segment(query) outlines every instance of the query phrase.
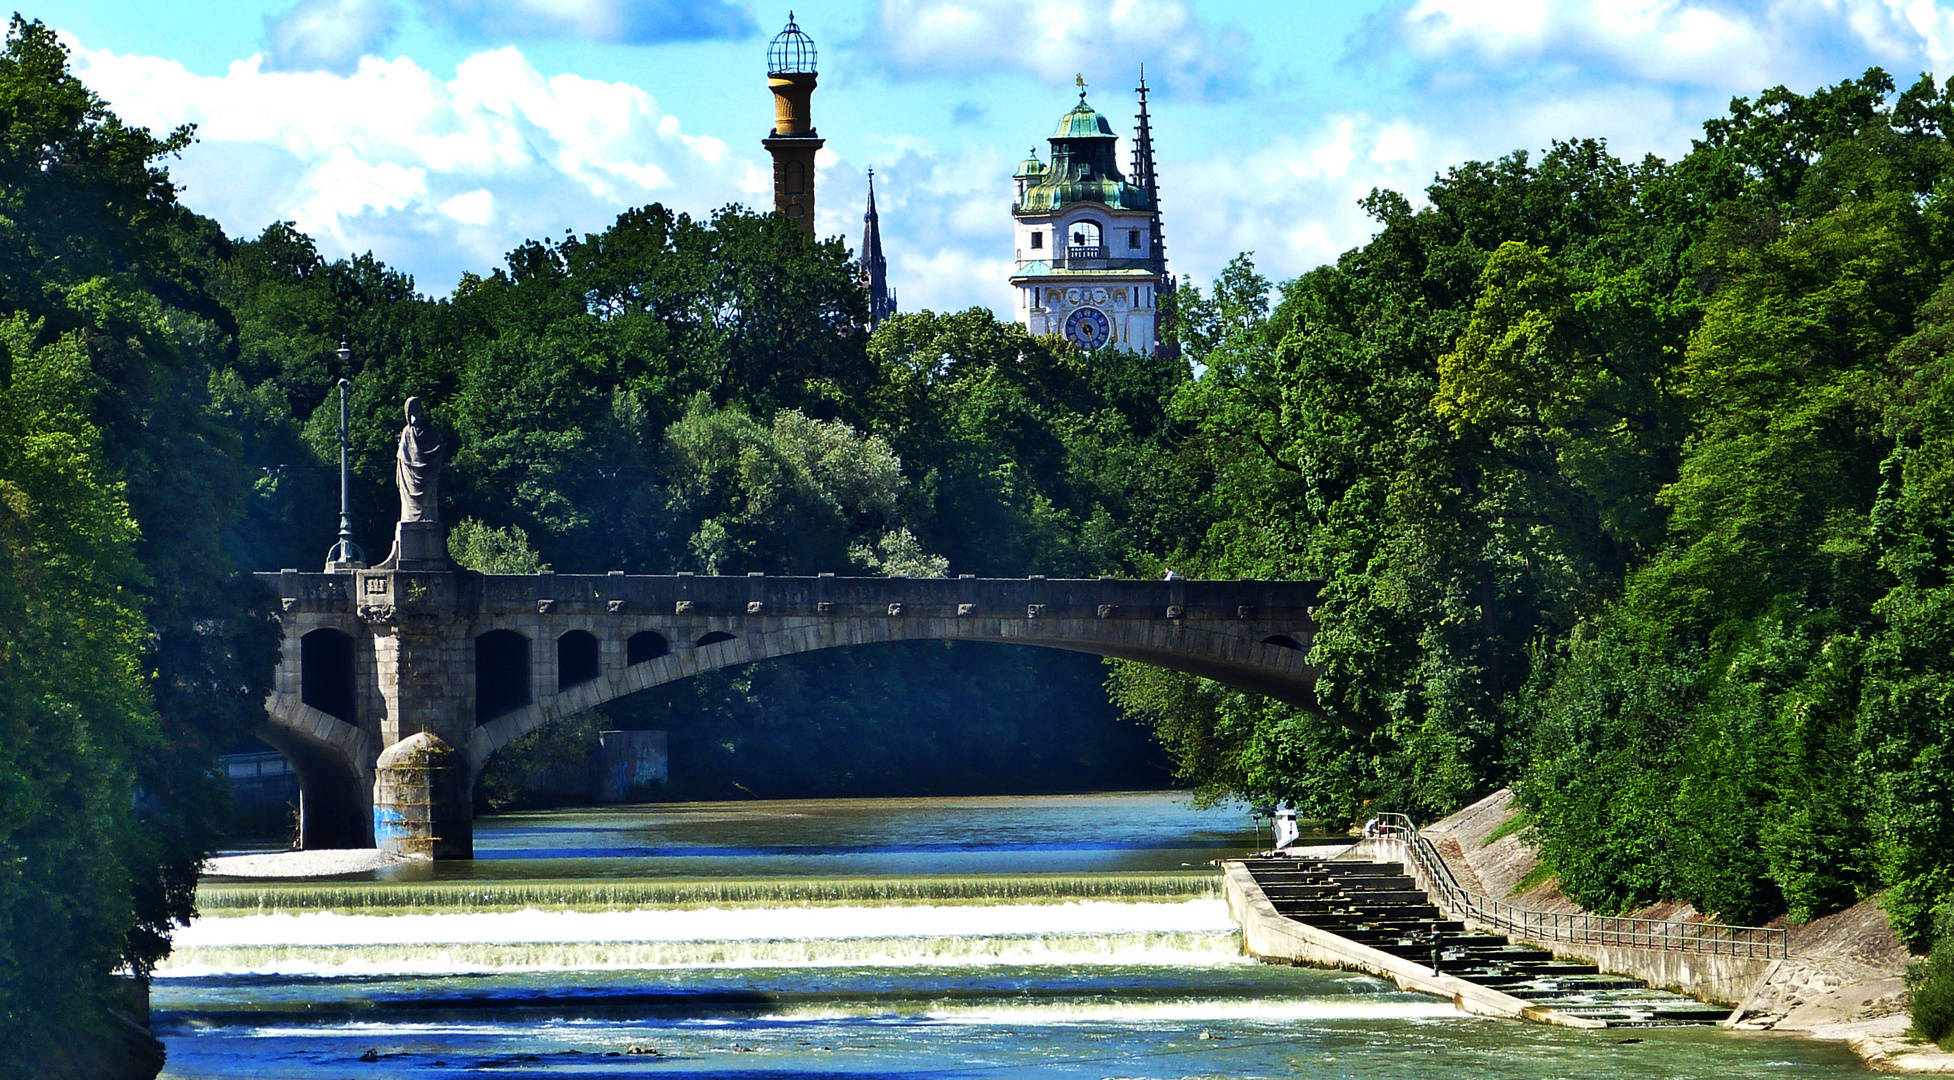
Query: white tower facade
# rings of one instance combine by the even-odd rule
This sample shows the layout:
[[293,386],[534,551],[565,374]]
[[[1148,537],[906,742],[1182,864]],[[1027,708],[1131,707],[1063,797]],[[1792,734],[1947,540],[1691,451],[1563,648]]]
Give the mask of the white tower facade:
[[[1078,104],[1062,118],[1050,142],[1050,163],[1040,162],[1035,149],[1015,174],[1017,193],[1013,208],[1016,237],[1016,268],[1010,280],[1016,289],[1016,319],[1034,335],[1058,334],[1090,351],[1107,347],[1150,354],[1158,347],[1160,290],[1173,288],[1166,272],[1152,183],[1130,182],[1119,170],[1116,157],[1117,138],[1108,120],[1086,103],[1082,80]],[[1151,166],[1150,134],[1146,126],[1143,95],[1140,140],[1135,149],[1136,166]]]

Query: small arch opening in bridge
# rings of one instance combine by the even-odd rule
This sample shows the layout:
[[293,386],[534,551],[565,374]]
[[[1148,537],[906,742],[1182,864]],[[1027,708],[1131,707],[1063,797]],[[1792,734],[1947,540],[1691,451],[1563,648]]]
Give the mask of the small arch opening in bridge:
[[734,634],[722,631],[712,631],[697,639],[696,646],[701,647],[734,639]]
[[598,679],[601,672],[599,640],[592,634],[582,630],[570,630],[558,638],[558,687],[559,691]]
[[631,636],[627,642],[627,664],[635,665],[669,655],[670,649],[669,643],[665,637],[655,631],[642,631]]
[[1294,638],[1287,635],[1273,635],[1261,639],[1264,644],[1272,645],[1291,650],[1304,651],[1304,646]]
[[493,630],[476,638],[476,722],[483,723],[531,704],[529,640],[511,630]]
[[348,723],[356,723],[355,641],[352,636],[333,628],[320,628],[301,637],[301,702]]

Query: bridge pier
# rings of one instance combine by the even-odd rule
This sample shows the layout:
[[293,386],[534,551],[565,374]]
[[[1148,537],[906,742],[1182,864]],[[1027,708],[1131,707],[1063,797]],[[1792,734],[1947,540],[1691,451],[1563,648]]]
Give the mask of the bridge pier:
[[423,855],[438,859],[472,859],[472,773],[462,755],[436,736],[423,731],[390,746],[377,760],[373,802],[373,837],[377,848],[400,854]]

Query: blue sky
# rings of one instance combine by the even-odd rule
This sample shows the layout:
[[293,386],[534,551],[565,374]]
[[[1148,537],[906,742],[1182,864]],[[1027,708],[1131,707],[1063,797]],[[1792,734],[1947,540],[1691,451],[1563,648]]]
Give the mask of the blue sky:
[[[1277,3],[1164,0],[819,0],[791,5],[822,51],[814,120],[827,141],[818,178],[820,232],[859,241],[865,169],[874,168],[892,279],[906,308],[1008,307],[1010,172],[1074,101],[1073,74],[1085,75],[1093,103],[1129,132],[1139,65],[1149,71],[1169,257],[1177,273],[1204,283],[1243,249],[1278,280],[1333,258],[1371,234],[1355,200],[1377,185],[1415,193],[1446,166],[1576,136],[1604,136],[1622,156],[1676,155],[1729,98],[1781,83],[1803,91],[1882,65],[1902,81],[1954,67],[1954,7],[1925,0],[1415,0]],[[64,33],[77,72],[128,120],[160,129],[194,121],[201,139],[173,168],[186,202],[240,236],[293,219],[332,257],[367,250],[414,275],[424,291],[444,295],[464,271],[487,272],[521,239],[600,229],[629,206],[657,200],[693,214],[769,198],[764,52],[790,5],[723,0],[207,0],[190,7],[124,0],[53,0],[22,11]]]

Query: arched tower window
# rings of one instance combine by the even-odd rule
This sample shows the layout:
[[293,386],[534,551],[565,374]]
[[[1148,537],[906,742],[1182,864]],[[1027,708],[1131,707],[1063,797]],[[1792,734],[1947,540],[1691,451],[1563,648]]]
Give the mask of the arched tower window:
[[557,643],[558,653],[558,687],[559,691],[598,679],[600,672],[600,646],[597,638],[586,630],[571,630],[560,636]]
[[336,629],[322,627],[301,637],[301,702],[348,723],[356,723],[355,641],[352,636]]
[[478,724],[531,705],[529,640],[511,630],[493,630],[476,638],[476,714]]
[[799,161],[790,161],[786,163],[784,172],[786,193],[792,195],[799,195],[805,193],[805,182],[806,170],[804,164]]
[[1075,257],[1100,257],[1095,254],[1087,254],[1079,249],[1094,251],[1103,250],[1103,236],[1100,224],[1090,220],[1082,220],[1073,223],[1069,228],[1069,240]]

